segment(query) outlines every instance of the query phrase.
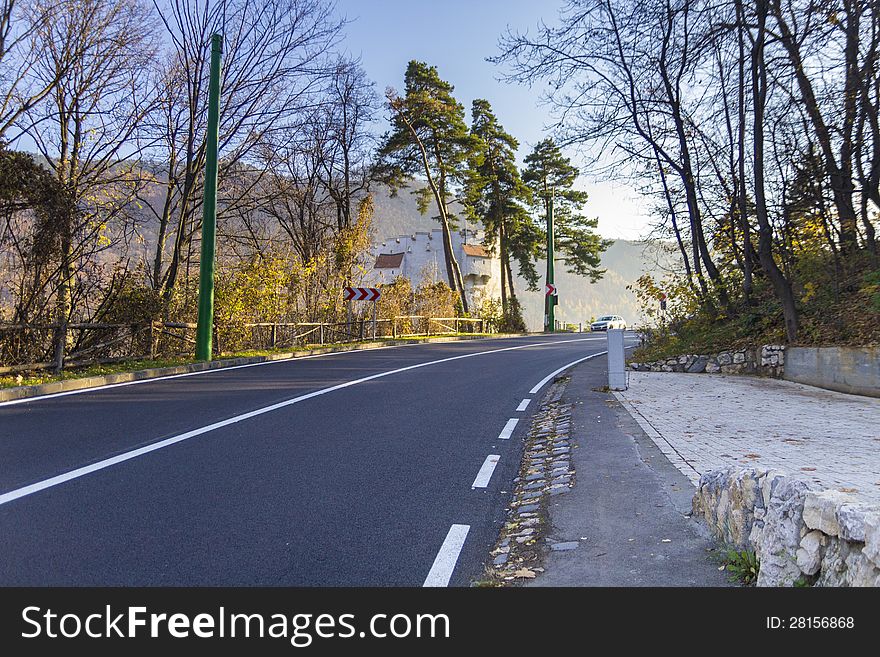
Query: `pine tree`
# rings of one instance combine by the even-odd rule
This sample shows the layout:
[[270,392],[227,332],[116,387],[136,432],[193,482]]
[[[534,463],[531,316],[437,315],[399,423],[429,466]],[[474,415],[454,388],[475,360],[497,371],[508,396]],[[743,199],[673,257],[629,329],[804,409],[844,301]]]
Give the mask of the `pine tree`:
[[[579,172],[563,154],[551,138],[539,142],[525,159],[526,168],[522,172],[522,180],[531,190],[533,197],[533,208],[547,217],[551,195],[554,201],[554,216],[555,250],[557,258],[562,260],[569,272],[589,278],[592,283],[598,281],[606,270],[600,269],[601,255],[613,241],[603,239],[595,232],[598,222],[597,218],[589,218],[581,214],[581,209],[588,199],[588,193],[572,189]],[[546,245],[543,245],[544,254],[546,258]]]
[[531,191],[522,181],[516,162],[517,140],[503,129],[496,118],[488,101],[479,99],[473,102],[471,132],[477,140],[477,146],[470,163],[467,190],[468,208],[473,217],[482,223],[486,230],[486,241],[492,249],[497,245],[501,266],[501,295],[504,330],[524,330],[525,327],[515,290],[510,259],[518,261],[520,274],[528,281],[531,290],[537,287],[538,276],[533,263],[541,241],[540,231],[533,223],[527,208],[532,201]]
[[425,214],[432,200],[436,206],[442,230],[445,261],[449,285],[459,297],[462,309],[466,314],[469,310],[460,268],[453,251],[451,232],[456,226],[456,216],[449,211],[448,204],[456,190],[463,184],[467,161],[472,154],[475,142],[464,120],[464,108],[453,96],[454,87],[439,77],[436,67],[417,61],[410,61],[405,76],[405,90],[402,97],[390,88],[386,95],[391,115],[392,128],[385,136],[379,152],[378,177],[389,185],[394,193],[409,180],[421,174],[427,179],[427,186],[417,191],[420,211]]

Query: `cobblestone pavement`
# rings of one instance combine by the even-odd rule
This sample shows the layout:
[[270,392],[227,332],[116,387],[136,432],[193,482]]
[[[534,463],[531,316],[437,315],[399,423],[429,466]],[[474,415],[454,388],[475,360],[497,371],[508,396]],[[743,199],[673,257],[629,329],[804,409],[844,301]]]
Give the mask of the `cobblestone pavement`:
[[[530,431],[525,440],[525,448],[519,476],[515,478],[513,500],[508,509],[508,520],[502,530],[495,548],[491,553],[493,560],[484,584],[490,581],[495,585],[505,585],[533,579],[542,572],[543,548],[541,542],[547,529],[548,505],[549,498],[569,492],[573,485],[574,472],[571,462],[570,420],[572,406],[560,403],[570,377],[559,376],[539,404],[539,409],[533,417]],[[569,549],[577,543],[562,547],[554,546],[551,549]]]
[[785,381],[757,377],[697,374],[629,372],[629,390],[615,394],[666,456],[696,485],[701,473],[730,466],[752,466],[776,469],[826,488],[853,493],[869,502],[880,502],[880,399],[843,394]]

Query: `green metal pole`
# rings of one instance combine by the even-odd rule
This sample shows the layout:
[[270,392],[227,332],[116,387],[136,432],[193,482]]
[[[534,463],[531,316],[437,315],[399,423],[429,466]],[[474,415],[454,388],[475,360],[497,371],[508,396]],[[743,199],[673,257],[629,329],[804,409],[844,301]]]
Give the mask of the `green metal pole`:
[[213,305],[214,297],[214,274],[218,154],[219,112],[220,81],[223,40],[222,34],[213,34],[211,42],[212,46],[209,89],[208,122],[206,140],[206,162],[203,204],[203,221],[202,225],[199,300],[199,307],[196,350],[196,360],[210,361],[212,354]]
[[[555,243],[553,217],[553,192],[551,192],[548,205],[547,222],[547,269],[546,282],[549,284],[554,284],[554,273]],[[545,332],[555,332],[555,306],[558,297],[549,294],[545,296]]]

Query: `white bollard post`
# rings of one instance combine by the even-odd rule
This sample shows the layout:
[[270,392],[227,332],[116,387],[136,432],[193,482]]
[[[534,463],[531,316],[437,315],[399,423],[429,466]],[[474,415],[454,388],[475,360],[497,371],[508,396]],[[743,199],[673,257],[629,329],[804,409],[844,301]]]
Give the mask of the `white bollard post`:
[[609,388],[612,390],[627,390],[627,384],[625,367],[624,330],[620,329],[612,329],[607,331],[608,371]]

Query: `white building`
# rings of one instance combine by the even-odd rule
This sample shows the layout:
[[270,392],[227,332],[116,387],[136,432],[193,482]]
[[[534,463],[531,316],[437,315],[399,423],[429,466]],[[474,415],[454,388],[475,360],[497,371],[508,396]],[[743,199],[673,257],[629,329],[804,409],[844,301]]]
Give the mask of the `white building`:
[[[415,287],[425,279],[448,282],[443,248],[442,229],[436,228],[429,232],[418,232],[389,239],[374,247],[374,262],[373,281],[378,284],[389,283],[400,274],[409,279]],[[451,237],[455,257],[458,262],[469,301],[479,303],[482,299],[500,296],[500,280],[501,270],[500,259],[483,247],[484,231],[462,230],[452,232]]]

